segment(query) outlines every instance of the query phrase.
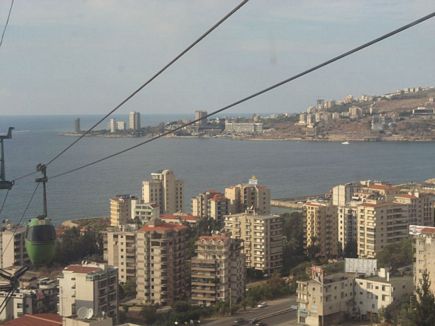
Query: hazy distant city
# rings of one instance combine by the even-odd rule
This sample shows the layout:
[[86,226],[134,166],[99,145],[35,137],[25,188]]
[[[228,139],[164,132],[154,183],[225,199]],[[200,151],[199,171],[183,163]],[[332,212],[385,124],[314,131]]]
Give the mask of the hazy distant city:
[[331,326],[335,325],[435,326],[435,87],[433,1],[248,1],[157,1],[28,1],[0,0],[0,129],[0,324],[7,326],[237,326]]

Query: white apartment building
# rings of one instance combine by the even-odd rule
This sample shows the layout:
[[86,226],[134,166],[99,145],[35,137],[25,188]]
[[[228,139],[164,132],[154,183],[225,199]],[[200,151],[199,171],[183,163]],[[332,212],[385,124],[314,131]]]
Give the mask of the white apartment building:
[[0,251],[2,254],[0,258],[0,268],[4,268],[17,265],[21,266],[23,265],[30,264],[30,261],[27,255],[25,248],[25,237],[26,227],[24,226],[10,224],[7,220],[1,224],[0,239]]
[[151,174],[151,180],[143,181],[142,190],[142,198],[143,202],[157,204],[160,208],[160,213],[165,214],[171,214],[183,210],[183,181],[177,179],[171,170],[162,170]]
[[384,309],[395,300],[399,300],[404,296],[410,297],[414,291],[413,276],[392,276],[384,269],[380,269],[378,275],[369,277],[357,277],[355,280],[355,298],[356,312],[363,320],[378,320],[379,315],[383,309]]
[[245,292],[246,273],[245,266],[245,258],[241,251],[241,244],[240,240],[232,239],[228,236],[224,234],[215,234],[210,236],[200,236],[196,243],[196,256],[191,259],[191,299],[193,304],[208,306],[221,302],[227,302],[231,299],[234,304],[244,298]]
[[225,233],[229,234],[231,238],[243,240],[243,250],[246,260],[246,267],[262,271],[270,275],[274,272],[279,272],[282,266],[283,245],[282,224],[282,218],[278,215],[262,215],[255,212],[247,212],[245,213],[229,215],[225,216]]
[[105,264],[91,263],[84,262],[84,263],[70,265],[64,268],[62,275],[58,278],[59,284],[59,301],[58,312],[60,316],[69,317],[75,315],[81,307],[92,308],[96,316],[107,315],[117,321],[118,307],[118,275],[117,268]]
[[229,122],[227,119],[225,122],[225,132],[228,133],[250,134],[258,134],[263,132],[263,123],[247,122]]

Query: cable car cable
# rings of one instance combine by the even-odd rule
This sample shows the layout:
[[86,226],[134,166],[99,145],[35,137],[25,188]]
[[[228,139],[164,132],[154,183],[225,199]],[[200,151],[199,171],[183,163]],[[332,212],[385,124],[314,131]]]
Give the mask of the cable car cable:
[[8,189],[3,200],[2,204],[0,208],[0,217],[1,215],[1,214],[5,206],[6,202],[7,201],[10,190],[11,189]]
[[235,13],[250,0],[244,0],[239,4],[216,23],[192,43],[162,68],[138,88],[129,95],[109,112],[84,133],[56,155],[45,164],[47,166],[49,165],[57,159],[77,143],[87,135],[102,122],[111,115],[115,112],[136,95],[143,89],[158,77],[176,62],[205,38],[225,21]]
[[8,27],[11,15],[14,4],[14,0],[11,0],[11,2],[8,14],[7,19],[4,26],[0,40],[0,48],[1,48],[3,43],[7,28]]
[[11,242],[11,241],[14,237],[17,230],[25,216],[33,200],[37,190],[39,187],[40,183],[37,183],[36,187],[35,188],[32,193],[30,198],[26,205],[24,210],[19,220],[14,229],[12,237],[9,240],[4,249],[2,253],[2,255],[3,257],[7,249]]
[[435,17],[435,12],[432,13],[422,17],[412,22],[374,39],[332,58],[295,75],[252,94],[214,111],[200,118],[184,124],[172,130],[160,134],[147,140],[110,155],[106,156],[102,158],[80,166],[57,174],[48,179],[54,179],[72,173],[99,163],[139,147],[163,137],[171,134],[186,127],[208,118],[261,95],[302,77],[344,58],[371,46],[428,20]]

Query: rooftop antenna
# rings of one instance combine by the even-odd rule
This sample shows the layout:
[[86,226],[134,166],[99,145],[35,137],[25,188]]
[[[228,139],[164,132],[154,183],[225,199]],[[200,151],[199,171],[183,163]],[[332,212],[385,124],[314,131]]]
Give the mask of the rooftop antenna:
[[13,181],[6,181],[5,170],[4,147],[4,142],[3,144],[4,139],[11,139],[12,137],[12,131],[15,127],[9,127],[8,132],[6,135],[0,135],[0,166],[1,164],[0,171],[0,190],[5,190],[3,189],[9,190],[11,189],[14,183]]

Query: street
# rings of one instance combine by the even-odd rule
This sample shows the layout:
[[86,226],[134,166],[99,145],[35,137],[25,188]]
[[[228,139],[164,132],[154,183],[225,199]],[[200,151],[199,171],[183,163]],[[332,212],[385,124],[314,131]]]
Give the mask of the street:
[[206,325],[215,326],[228,326],[233,325],[234,320],[238,318],[243,318],[247,321],[251,320],[255,318],[264,322],[269,326],[273,326],[296,325],[296,310],[290,312],[290,305],[296,305],[296,296],[292,296],[285,298],[271,301],[267,301],[267,307],[261,308],[249,308],[245,311],[241,311],[230,317],[225,317],[209,322],[205,322]]

